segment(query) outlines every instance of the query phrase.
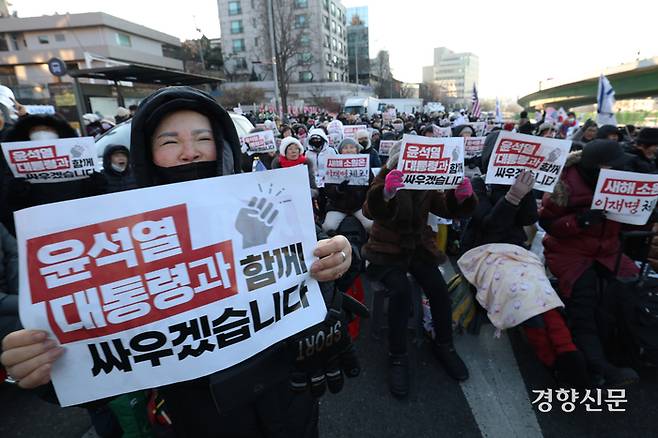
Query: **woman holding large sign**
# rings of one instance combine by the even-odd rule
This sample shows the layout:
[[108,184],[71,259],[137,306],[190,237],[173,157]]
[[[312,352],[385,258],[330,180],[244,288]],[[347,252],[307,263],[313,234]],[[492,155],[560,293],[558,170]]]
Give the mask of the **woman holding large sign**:
[[[167,403],[166,408],[172,420],[176,435],[193,437],[297,437],[317,436],[318,398],[326,386],[333,392],[341,390],[343,373],[353,377],[359,373],[358,362],[346,332],[344,307],[352,303],[342,298],[342,293],[333,287],[346,272],[353,269],[351,246],[343,236],[319,241],[312,255],[320,258],[308,268],[311,278],[320,281],[321,296],[328,301],[326,305],[331,311],[323,322],[309,326],[301,333],[265,348],[258,355],[247,353],[247,359],[225,370],[159,387]],[[134,168],[139,187],[156,186],[148,194],[160,193],[158,186],[185,182],[203,185],[204,181],[192,181],[240,173],[240,144],[236,132],[225,110],[215,103],[214,98],[190,87],[172,87],[157,91],[142,103],[132,123],[131,148]],[[144,343],[134,339],[153,333],[157,343],[159,333],[153,325],[156,321],[145,325],[152,331],[141,333],[140,326],[112,334],[115,347],[125,333],[137,332],[129,344],[130,351],[122,346],[117,352],[127,352],[124,363],[112,362],[118,358],[96,360],[99,353],[97,345],[89,345],[95,363],[92,377],[88,367],[81,368],[86,381],[98,382],[117,371],[119,385],[139,385],[137,374],[121,374],[141,368],[155,375],[168,365],[172,374],[193,362],[197,368],[226,358],[199,355],[214,354],[221,348],[234,347],[240,338],[256,337],[261,329],[272,326],[294,312],[313,307],[311,292],[303,296],[304,282],[299,287],[295,306],[290,303],[290,291],[298,287],[276,292],[272,296],[277,304],[283,300],[281,313],[267,321],[264,313],[258,316],[258,303],[252,301],[249,312],[226,307],[222,316],[212,321],[216,344],[205,343],[202,349],[182,351],[174,355],[152,356],[167,350],[149,352],[150,359],[140,353],[152,348],[153,342]],[[232,264],[225,263],[223,258],[217,261],[216,272],[196,277],[204,282],[191,297],[208,297],[214,289],[249,286],[249,291],[234,291],[232,298],[255,296],[256,290],[271,285],[274,289],[284,274],[307,271],[302,253],[302,243],[272,251],[273,257],[266,251],[270,266],[276,257],[279,270],[272,269],[272,278],[249,276],[255,255],[237,269],[230,253],[265,244],[276,214],[271,203],[253,201],[238,213],[235,227],[242,236],[242,247],[232,246],[214,257],[225,256]],[[49,338],[45,330],[19,330],[3,338],[2,364],[21,387],[34,389],[51,381],[51,371],[77,351],[74,348],[81,343],[69,342],[65,349]],[[190,185],[175,184],[166,188],[173,198],[196,197],[197,204],[187,203],[169,208],[181,210],[183,216],[175,214],[158,221],[148,220],[152,210],[142,214],[140,235],[165,232],[167,227],[175,230],[173,234],[204,229],[207,233],[218,233],[217,226],[205,220],[202,227],[182,226],[173,222],[186,217],[186,207],[198,205],[198,194],[181,191]],[[178,263],[175,268],[179,272],[170,275],[169,280],[154,280],[153,274],[171,268],[145,274],[153,281],[148,285],[150,295],[158,294],[151,304],[175,313],[174,301],[181,298],[169,292],[184,290],[180,270],[199,265],[199,261]],[[117,313],[114,308],[106,314],[95,312],[94,320],[81,323],[78,329],[69,324],[66,328],[71,335],[103,322],[103,330],[109,330],[116,321],[130,318],[130,313]],[[241,329],[228,336],[214,331],[222,325],[224,316],[249,315],[255,329],[247,318],[246,332]],[[201,321],[209,315],[174,326],[181,331],[178,340],[194,337],[196,339],[207,330],[191,323]],[[162,245],[140,248],[140,262],[133,271],[143,265],[147,254],[153,261],[163,259]],[[176,256],[202,250],[208,246],[191,249],[181,236],[182,247],[172,249],[170,237],[165,250]],[[78,394],[85,390],[84,400],[93,400],[93,384],[75,389]],[[38,257],[61,257],[61,251],[51,254],[40,250]],[[113,197],[125,198],[138,194],[133,191],[114,194]],[[57,386],[58,393],[71,397],[69,388]],[[103,251],[120,246],[105,240]],[[168,347],[173,339],[162,334],[164,348]],[[83,202],[107,202],[111,198],[100,197]],[[123,249],[126,239],[136,235],[134,230],[120,241]],[[304,220],[312,223],[310,204]],[[214,192],[200,202],[210,202],[211,197],[221,196]],[[240,181],[251,181],[258,177],[258,172]],[[138,298],[134,291],[120,300]],[[201,313],[216,303],[199,306]],[[288,268],[280,269],[284,253]],[[298,172],[289,171],[298,180],[304,179]],[[148,308],[150,302],[130,303]],[[164,360],[187,360],[167,365]],[[335,341],[318,346],[319,339]],[[295,230],[297,235],[305,235],[309,230]],[[305,277],[309,291],[315,286]],[[105,312],[109,295],[103,295]],[[82,247],[83,241],[68,240]],[[167,218],[173,225],[162,225]],[[99,266],[115,262],[108,259]],[[229,206],[231,194],[224,199]],[[221,212],[207,211],[220,217]],[[227,242],[220,242],[213,247],[220,247]],[[212,256],[207,263],[215,265]],[[227,176],[227,178],[241,178],[241,176]],[[122,230],[112,235],[113,240]],[[352,306],[350,310],[363,310]]]

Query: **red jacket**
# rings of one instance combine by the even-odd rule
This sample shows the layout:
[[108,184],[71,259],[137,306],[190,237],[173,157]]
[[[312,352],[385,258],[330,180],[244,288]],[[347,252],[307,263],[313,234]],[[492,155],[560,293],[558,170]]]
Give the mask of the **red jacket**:
[[[602,223],[583,228],[578,225],[576,218],[578,214],[591,208],[594,191],[583,179],[575,166],[580,160],[580,152],[570,155],[557,186],[552,194],[545,194],[539,214],[540,220],[547,220],[550,224],[543,242],[546,262],[551,272],[558,278],[561,296],[569,297],[575,282],[594,262],[598,262],[613,273],[620,250],[619,236],[623,224],[605,219]],[[619,275],[623,277],[636,275],[639,270],[627,256],[622,257]]]

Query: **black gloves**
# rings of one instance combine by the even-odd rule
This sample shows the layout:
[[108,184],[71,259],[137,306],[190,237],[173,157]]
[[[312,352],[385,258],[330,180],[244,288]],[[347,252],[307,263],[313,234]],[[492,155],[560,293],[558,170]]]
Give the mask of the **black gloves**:
[[605,219],[605,211],[601,210],[594,210],[590,209],[585,211],[581,213],[576,216],[576,220],[579,226],[579,227],[583,228],[602,223]]
[[294,356],[294,368],[290,376],[290,384],[293,391],[301,392],[310,389],[313,397],[322,397],[328,385],[330,392],[337,393],[342,389],[344,381],[343,373],[351,378],[360,375],[360,364],[346,326],[354,315],[369,317],[368,309],[355,299],[336,290],[332,302],[328,304],[328,310],[326,318],[323,322],[304,331],[293,338],[289,344],[290,354]]
[[349,180],[345,180],[339,184],[337,190],[340,193],[344,193],[346,190],[349,184]]

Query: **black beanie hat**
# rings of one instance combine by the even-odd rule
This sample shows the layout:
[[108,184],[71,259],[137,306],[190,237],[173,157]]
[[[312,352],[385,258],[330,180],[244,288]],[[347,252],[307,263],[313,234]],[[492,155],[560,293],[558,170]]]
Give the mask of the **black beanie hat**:
[[614,134],[618,136],[619,138],[619,133],[617,127],[613,125],[604,125],[600,127],[599,126],[596,137],[598,139],[607,139],[608,135]]
[[641,129],[636,139],[636,145],[644,145],[649,146],[654,145],[658,145],[658,128],[650,128],[649,127]]
[[629,161],[629,156],[625,154],[620,144],[615,141],[604,139],[596,139],[586,144],[583,149],[580,166],[586,169],[595,169],[602,165],[609,166],[614,169],[622,169]]

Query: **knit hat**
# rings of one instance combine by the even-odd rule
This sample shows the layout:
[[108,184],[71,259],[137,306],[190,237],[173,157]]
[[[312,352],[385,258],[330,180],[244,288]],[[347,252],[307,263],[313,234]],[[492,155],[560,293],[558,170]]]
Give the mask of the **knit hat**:
[[607,139],[609,135],[614,134],[618,136],[619,138],[619,135],[617,127],[613,125],[604,125],[600,127],[599,126],[596,137],[598,139]]
[[622,169],[629,161],[629,156],[625,154],[620,144],[616,141],[604,139],[596,139],[586,144],[583,149],[580,165],[586,169],[595,169],[602,165],[606,165],[616,169]]
[[285,138],[281,141],[279,148],[279,150],[280,154],[285,157],[287,148],[291,145],[295,144],[299,147],[300,151],[300,153],[304,153],[304,148],[298,139],[294,137],[290,136]]
[[357,153],[359,153],[363,151],[363,147],[355,140],[351,138],[344,138],[340,143],[338,147],[338,152],[341,153],[344,146],[348,145],[352,145],[356,147],[357,151]]
[[636,145],[646,145],[648,146],[653,145],[658,145],[658,128],[650,128],[649,127],[641,129],[636,139]]

